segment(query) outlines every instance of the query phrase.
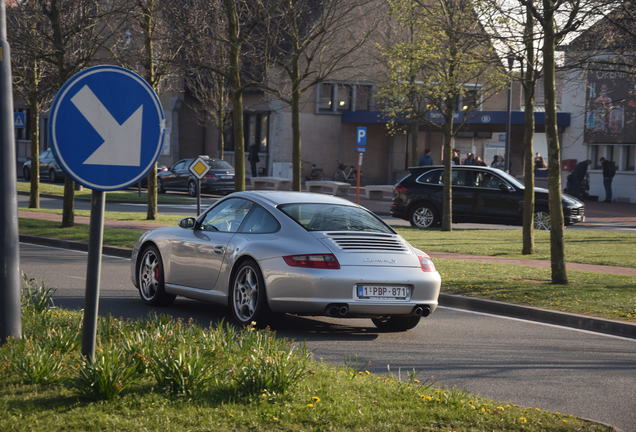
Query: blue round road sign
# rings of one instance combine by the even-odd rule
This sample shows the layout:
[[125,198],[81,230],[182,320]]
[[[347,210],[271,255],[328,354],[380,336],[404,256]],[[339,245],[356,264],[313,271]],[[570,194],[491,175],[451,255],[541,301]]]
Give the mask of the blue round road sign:
[[121,189],[136,183],[144,177],[156,161],[160,153],[165,133],[165,119],[161,104],[155,92],[145,80],[135,73],[120,67],[107,65],[88,68],[72,76],[57,93],[51,109],[49,128],[50,143],[57,162],[70,177],[88,188],[105,191]]

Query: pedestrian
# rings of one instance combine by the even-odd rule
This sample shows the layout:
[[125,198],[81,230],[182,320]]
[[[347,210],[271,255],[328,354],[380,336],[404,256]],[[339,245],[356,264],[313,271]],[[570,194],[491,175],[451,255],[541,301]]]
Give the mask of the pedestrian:
[[567,189],[570,194],[580,199],[583,199],[583,194],[584,190],[583,185],[584,180],[587,173],[588,167],[591,163],[591,160],[588,159],[578,163],[575,167],[571,174],[567,178]]
[[546,164],[544,160],[544,159],[538,151],[535,155],[534,162],[534,167],[535,171],[540,170],[538,169],[543,169],[547,168]]
[[433,165],[433,159],[431,155],[430,156],[431,150],[429,149],[425,149],[424,154],[420,157],[419,164],[421,166],[428,166]]
[[605,198],[604,202],[609,203],[612,201],[612,182],[616,172],[616,166],[614,162],[601,157],[600,161],[602,169],[603,180],[603,184],[605,189]]
[[251,170],[251,176],[253,177],[257,177],[257,169],[256,164],[260,161],[259,156],[259,146],[256,142],[249,147],[248,160],[250,162]]
[[475,165],[480,166],[487,166],[487,165],[483,160],[481,157],[482,156],[477,156],[475,160]]
[[476,165],[476,162],[474,156],[472,152],[468,152],[467,155],[467,156],[463,163],[465,165]]
[[504,169],[505,167],[504,159],[503,157],[499,155],[495,155],[491,164],[491,167],[499,169]]
[[460,165],[460,154],[459,150],[455,149],[453,149],[452,156],[452,164],[456,165]]

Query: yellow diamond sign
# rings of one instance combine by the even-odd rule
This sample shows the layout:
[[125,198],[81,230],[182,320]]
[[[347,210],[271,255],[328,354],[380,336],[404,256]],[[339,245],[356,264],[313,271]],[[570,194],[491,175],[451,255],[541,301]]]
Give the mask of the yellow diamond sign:
[[203,178],[210,168],[205,159],[201,157],[196,158],[189,167],[189,170],[195,177],[199,179]]

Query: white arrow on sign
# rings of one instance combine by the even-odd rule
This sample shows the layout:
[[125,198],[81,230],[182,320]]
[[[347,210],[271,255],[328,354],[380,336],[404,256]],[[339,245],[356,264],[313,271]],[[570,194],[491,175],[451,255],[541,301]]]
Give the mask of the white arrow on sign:
[[84,85],[71,99],[72,102],[104,141],[84,162],[84,164],[129,166],[140,166],[141,148],[141,132],[143,108],[143,104],[138,107],[121,126],[88,86]]

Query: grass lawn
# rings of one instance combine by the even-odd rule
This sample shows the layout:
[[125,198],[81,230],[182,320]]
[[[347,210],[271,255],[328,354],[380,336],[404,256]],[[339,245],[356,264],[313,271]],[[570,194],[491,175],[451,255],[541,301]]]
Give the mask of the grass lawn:
[[[134,221],[152,223],[160,225],[167,225],[176,226],[180,220],[185,217],[181,215],[165,214],[159,214],[156,220],[146,220],[146,212],[121,212],[105,211],[104,216],[106,220],[130,221]],[[42,213],[62,215],[62,209],[39,209],[23,208],[25,207],[19,209],[21,210]],[[75,209],[75,215],[80,216],[90,217],[90,210],[81,210]],[[192,216],[195,216],[194,211]]]
[[[450,232],[443,232],[439,230],[422,230],[405,227],[394,227],[401,235],[415,246],[425,251],[435,251],[479,255],[515,258],[550,259],[549,231],[535,231],[535,237],[536,253],[532,255],[524,255],[520,253],[522,245],[521,230],[454,230]],[[580,230],[566,229],[565,234],[566,254],[566,260],[570,262],[631,267],[636,267],[636,233],[615,232],[595,230]]]
[[477,297],[517,304],[612,319],[636,322],[636,278],[627,276],[589,273],[572,271],[568,272],[570,285],[554,285],[550,283],[550,270],[502,264],[495,264],[471,262],[470,264],[458,260],[436,259],[435,263],[442,276],[442,292],[446,293]]
[[[208,329],[159,317],[149,322],[100,319],[98,334],[102,339],[92,365],[81,360],[78,348],[80,313],[60,310],[25,313],[25,338],[0,347],[0,430],[39,432],[59,431],[76,432],[91,430],[105,432],[180,431],[350,431],[363,432],[404,431],[531,431],[610,431],[606,428],[566,415],[485,399],[459,390],[436,387],[410,376],[405,381],[314,361],[300,350],[270,332],[251,329],[239,331],[227,326]],[[173,376],[185,379],[178,388],[165,379]],[[269,377],[272,381],[261,382],[254,369]],[[107,397],[98,388],[114,392]],[[173,354],[182,352],[190,354],[181,358]],[[165,375],[156,375],[155,370],[165,370]]]
[[[147,196],[145,191],[142,191],[140,196],[137,191],[114,191],[106,193],[106,200],[116,200],[147,203]],[[62,197],[64,194],[64,186],[59,184],[44,183],[40,182],[40,194],[45,194],[54,195]],[[158,194],[159,203],[191,203],[193,200],[183,197],[171,196]],[[81,199],[90,199],[91,195],[91,190],[84,188],[80,191],[75,191],[75,197]],[[18,181],[17,186],[18,192],[30,192],[30,182]]]
[[[26,218],[19,218],[19,234],[47,237],[88,243],[89,225],[77,224],[73,227],[69,228],[60,228],[59,222],[41,220]],[[104,244],[110,246],[115,246],[129,248],[133,247],[142,232],[138,230],[104,227]]]

